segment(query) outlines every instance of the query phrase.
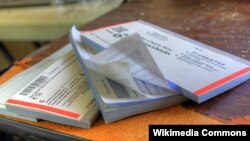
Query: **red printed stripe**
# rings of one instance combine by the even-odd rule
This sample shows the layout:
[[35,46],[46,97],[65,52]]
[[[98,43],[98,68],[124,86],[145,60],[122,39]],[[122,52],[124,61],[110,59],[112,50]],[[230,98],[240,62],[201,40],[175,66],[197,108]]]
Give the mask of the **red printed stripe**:
[[19,105],[29,107],[43,110],[59,114],[60,115],[61,115],[77,119],[80,115],[76,113],[71,112],[59,109],[47,106],[36,104],[22,101],[10,99],[7,102],[7,103]]
[[193,93],[197,96],[199,96],[219,86],[219,85],[223,85],[222,84],[234,79],[235,78],[247,73],[250,72],[250,67],[248,67],[246,68],[241,70],[226,77],[216,81],[196,91]]

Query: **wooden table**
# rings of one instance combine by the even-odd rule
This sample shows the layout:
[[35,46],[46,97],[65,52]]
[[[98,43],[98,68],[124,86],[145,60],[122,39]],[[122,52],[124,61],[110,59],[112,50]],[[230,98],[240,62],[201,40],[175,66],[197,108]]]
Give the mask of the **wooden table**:
[[[144,20],[163,27],[191,38],[202,42],[220,49],[249,60],[250,56],[250,2],[241,0],[236,1],[220,0],[222,1],[210,0],[190,0],[186,1],[180,0],[146,0],[133,0],[124,4],[118,9],[82,27],[81,30],[88,30],[112,24],[134,20]],[[200,105],[194,103],[190,101],[185,103],[164,109],[151,112],[132,117],[110,124],[105,124],[101,117],[95,122],[92,128],[88,130],[71,127],[49,122],[43,121],[36,123],[32,123],[3,116],[3,118],[17,121],[33,127],[40,127],[44,128],[48,131],[54,131],[76,137],[97,140],[144,140],[148,138],[148,125],[151,124],[250,124],[250,80],[241,85],[226,92]],[[30,65],[34,64],[43,58],[69,42],[67,35],[62,38],[55,41],[48,45],[48,47],[38,54],[31,58]],[[11,68],[0,80],[0,82],[7,79],[18,71],[22,70],[19,63],[18,69]]]

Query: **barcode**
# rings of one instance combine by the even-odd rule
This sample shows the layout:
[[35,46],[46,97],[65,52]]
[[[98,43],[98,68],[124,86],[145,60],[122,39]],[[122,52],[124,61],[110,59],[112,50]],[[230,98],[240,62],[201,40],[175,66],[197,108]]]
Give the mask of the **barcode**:
[[111,87],[114,92],[118,98],[126,98],[130,96],[128,92],[123,85],[120,84],[110,79],[107,79],[109,84],[110,84]]
[[120,26],[121,27],[115,27],[111,29],[115,31],[118,33],[124,32],[129,30],[125,28]]
[[38,87],[47,80],[48,77],[42,76],[41,76],[38,78],[28,86],[21,92],[18,94],[26,96],[27,95],[33,91],[34,89]]

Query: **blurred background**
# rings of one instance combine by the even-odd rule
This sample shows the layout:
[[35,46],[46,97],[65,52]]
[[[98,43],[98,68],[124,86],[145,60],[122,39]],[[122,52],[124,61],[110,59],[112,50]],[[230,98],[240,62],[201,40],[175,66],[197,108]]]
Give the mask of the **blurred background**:
[[4,71],[5,69],[13,63],[13,61],[21,59],[21,58],[45,44],[60,37],[61,36],[67,34],[69,30],[72,25],[77,25],[77,26],[85,24],[105,14],[118,7],[124,0],[0,0],[0,76]]

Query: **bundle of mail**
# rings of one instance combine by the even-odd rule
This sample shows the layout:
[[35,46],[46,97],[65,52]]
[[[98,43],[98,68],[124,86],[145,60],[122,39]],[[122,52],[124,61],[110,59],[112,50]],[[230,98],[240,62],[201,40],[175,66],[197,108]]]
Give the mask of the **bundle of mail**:
[[240,58],[230,54],[161,28],[143,21],[135,21],[88,31],[82,32],[73,27],[70,35],[71,43],[73,50],[68,51],[48,67],[41,72],[29,83],[6,100],[6,107],[8,111],[24,116],[48,120],[64,124],[85,128],[89,128],[94,121],[98,114],[98,109],[100,109],[103,119],[107,123],[113,122],[134,115],[143,113],[177,104],[189,99],[201,103],[230,89],[246,81],[250,78],[250,72],[249,61]]

